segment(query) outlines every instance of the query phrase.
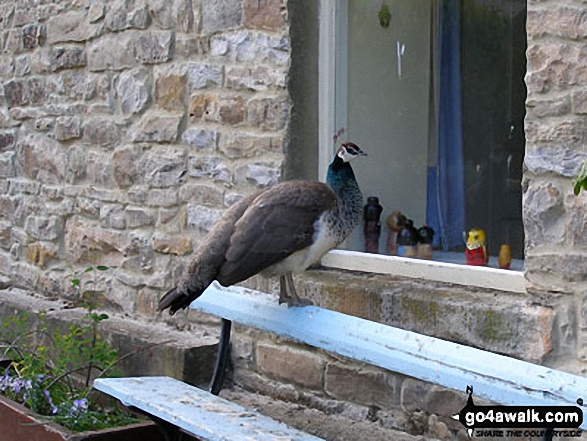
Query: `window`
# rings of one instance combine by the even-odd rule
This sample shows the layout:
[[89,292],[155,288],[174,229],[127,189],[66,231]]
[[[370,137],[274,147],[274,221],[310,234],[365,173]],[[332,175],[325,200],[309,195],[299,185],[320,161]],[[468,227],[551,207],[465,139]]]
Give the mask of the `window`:
[[[525,30],[526,2],[521,0],[322,0],[320,13],[319,174],[323,180],[335,147],[331,137],[342,126],[348,138],[368,151],[369,159],[353,165],[365,196],[377,196],[383,208],[380,253],[384,254],[388,231],[384,219],[398,209],[419,226],[427,223],[435,229],[435,260],[464,262],[463,232],[473,227],[485,229],[493,267],[501,244],[508,244],[515,259],[512,268],[522,269],[524,244],[521,193],[522,166],[525,144],[523,125],[526,93],[524,85],[526,37]],[[346,250],[364,250],[363,232],[358,229],[345,245]],[[387,5],[391,18],[388,28],[379,23],[383,5]]]

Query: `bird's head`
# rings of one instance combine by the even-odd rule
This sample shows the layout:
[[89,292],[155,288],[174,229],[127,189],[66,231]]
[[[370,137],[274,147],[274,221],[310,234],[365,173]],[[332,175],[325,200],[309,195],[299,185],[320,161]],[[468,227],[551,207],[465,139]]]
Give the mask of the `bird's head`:
[[360,156],[368,156],[365,152],[355,144],[351,142],[342,143],[337,152],[337,156],[343,160],[344,163],[349,162],[353,159]]

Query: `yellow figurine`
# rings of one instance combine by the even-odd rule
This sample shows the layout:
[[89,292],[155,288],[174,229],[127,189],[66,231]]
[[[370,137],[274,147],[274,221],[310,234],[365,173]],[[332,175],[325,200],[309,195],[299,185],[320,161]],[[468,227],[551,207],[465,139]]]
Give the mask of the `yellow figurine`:
[[486,266],[489,259],[486,246],[486,237],[485,232],[481,229],[474,228],[469,231],[467,235],[465,255],[466,257],[466,263],[470,265],[481,266]]

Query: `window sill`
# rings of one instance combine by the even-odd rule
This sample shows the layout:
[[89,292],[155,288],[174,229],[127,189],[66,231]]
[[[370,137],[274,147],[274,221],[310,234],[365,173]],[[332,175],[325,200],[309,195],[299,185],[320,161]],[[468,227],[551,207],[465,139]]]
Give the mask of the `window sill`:
[[525,279],[523,271],[509,270],[487,267],[481,267],[434,261],[366,253],[342,250],[333,250],[323,257],[321,262],[323,266],[332,268],[393,275],[476,287],[518,293],[526,293]]

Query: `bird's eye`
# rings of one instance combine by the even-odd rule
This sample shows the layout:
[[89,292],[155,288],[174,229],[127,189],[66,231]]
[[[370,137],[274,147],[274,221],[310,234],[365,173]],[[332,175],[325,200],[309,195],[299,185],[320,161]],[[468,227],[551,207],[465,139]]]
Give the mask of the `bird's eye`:
[[477,236],[476,234],[474,237],[475,240],[478,240],[479,238],[478,234]]

